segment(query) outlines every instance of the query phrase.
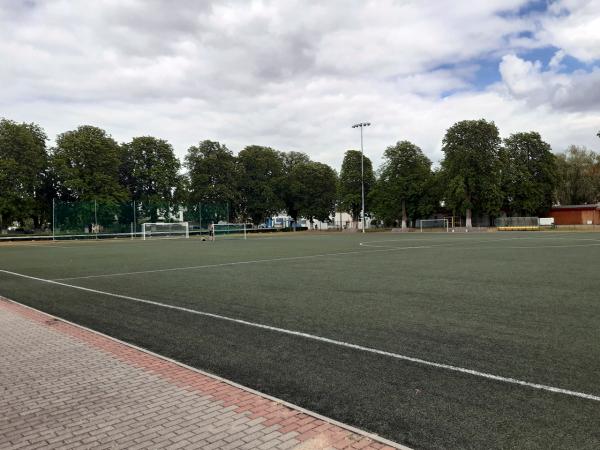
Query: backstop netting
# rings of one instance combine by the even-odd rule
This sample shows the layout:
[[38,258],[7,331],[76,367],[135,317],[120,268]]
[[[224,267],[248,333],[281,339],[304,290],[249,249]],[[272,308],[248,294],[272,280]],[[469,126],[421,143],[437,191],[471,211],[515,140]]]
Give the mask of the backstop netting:
[[[207,235],[211,223],[229,222],[230,209],[228,203],[204,203],[182,204],[163,201],[145,202],[136,201],[120,202],[77,201],[73,202],[54,200],[52,207],[52,237],[60,239],[105,238],[116,237],[143,237],[145,223],[188,223],[188,233]],[[178,232],[182,227],[175,227],[173,231]],[[163,227],[163,231],[169,235],[170,231]]]
[[127,236],[131,238],[135,233],[135,207],[133,202],[122,203],[87,201],[68,202],[64,201],[54,201],[52,209],[52,233],[55,238],[72,239]]
[[499,231],[528,231],[539,230],[540,225],[539,221],[539,217],[501,217],[495,219],[495,225]]

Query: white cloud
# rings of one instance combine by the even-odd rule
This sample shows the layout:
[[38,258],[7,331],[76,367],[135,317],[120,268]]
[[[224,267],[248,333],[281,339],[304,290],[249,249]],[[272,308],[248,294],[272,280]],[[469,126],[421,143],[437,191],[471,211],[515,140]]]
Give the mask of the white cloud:
[[539,61],[534,62],[526,61],[514,55],[505,55],[500,65],[500,72],[506,87],[513,96],[520,99],[525,99],[530,105],[548,105],[557,109],[565,109],[575,111],[595,110],[600,112],[600,68],[594,69],[588,72],[580,71],[568,75],[557,71],[560,67],[560,53],[550,61],[548,70],[544,70]]
[[541,26],[537,35],[541,41],[559,48],[570,55],[585,62],[593,62],[600,59],[600,0],[559,0],[551,3],[550,8],[550,13],[541,19]]
[[[522,48],[539,46],[551,41],[569,55],[594,59],[594,46],[561,37],[581,35],[600,16],[587,5],[560,4],[573,10],[569,16],[553,10],[532,20],[514,14],[524,1],[493,0],[484,2],[354,1],[325,2],[279,1],[168,2],[133,0],[86,2],[52,0],[36,3],[0,2],[0,115],[17,120],[34,121],[45,127],[50,136],[86,123],[102,126],[123,142],[133,136],[150,134],[171,140],[181,157],[190,145],[207,138],[223,141],[237,152],[249,144],[269,145],[282,150],[300,150],[339,169],[344,150],[358,145],[358,135],[349,126],[356,121],[370,120],[373,124],[365,136],[366,152],[378,162],[384,148],[401,139],[412,139],[434,160],[439,160],[441,138],[448,127],[458,120],[484,117],[496,121],[504,135],[516,131],[536,129],[559,150],[574,142],[594,147],[595,133],[600,124],[591,91],[597,86],[597,72],[566,75],[559,72],[562,56],[557,56],[549,70],[512,54]],[[506,54],[501,66],[503,82],[490,88],[474,87],[480,60]],[[536,31],[536,39],[520,38],[522,31]]]

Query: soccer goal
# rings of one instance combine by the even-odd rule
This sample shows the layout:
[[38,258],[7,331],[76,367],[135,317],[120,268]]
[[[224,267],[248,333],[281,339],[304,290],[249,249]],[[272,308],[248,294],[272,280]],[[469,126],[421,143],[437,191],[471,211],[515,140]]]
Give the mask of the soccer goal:
[[189,227],[187,222],[163,223],[142,223],[142,234],[143,240],[163,238],[189,238]]
[[420,230],[421,232],[426,231],[438,231],[449,232],[449,220],[444,218],[445,219],[427,219],[419,221]]
[[234,238],[247,239],[248,230],[249,226],[245,223],[220,223],[216,224],[213,224],[214,234],[215,239],[220,238]]

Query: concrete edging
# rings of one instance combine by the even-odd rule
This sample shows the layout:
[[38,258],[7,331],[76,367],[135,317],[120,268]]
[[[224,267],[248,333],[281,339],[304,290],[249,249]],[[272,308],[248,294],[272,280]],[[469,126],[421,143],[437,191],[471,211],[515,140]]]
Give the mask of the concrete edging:
[[146,349],[84,326],[40,310],[0,295],[0,301],[5,301],[31,310],[55,320],[57,320],[83,330],[144,353],[213,379],[268,400],[269,400],[330,424],[385,445],[401,450],[412,450],[411,448],[387,439],[378,435],[344,423],[278,398],[261,392],[208,372],[193,367],[178,361],[156,353]]

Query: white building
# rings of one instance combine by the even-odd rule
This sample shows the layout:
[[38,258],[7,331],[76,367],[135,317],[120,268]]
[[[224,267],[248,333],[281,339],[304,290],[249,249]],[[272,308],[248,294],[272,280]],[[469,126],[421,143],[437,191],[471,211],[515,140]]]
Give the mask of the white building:
[[[312,229],[319,230],[336,230],[357,229],[362,230],[362,220],[357,223],[352,221],[352,216],[346,212],[337,212],[330,217],[330,221],[325,221],[313,220]],[[274,216],[264,225],[268,227],[279,228],[284,228],[293,226],[293,221],[290,216],[281,214],[282,215]],[[310,228],[310,223],[308,219],[300,218],[297,224],[298,226]],[[370,229],[371,218],[366,218],[366,229]]]

